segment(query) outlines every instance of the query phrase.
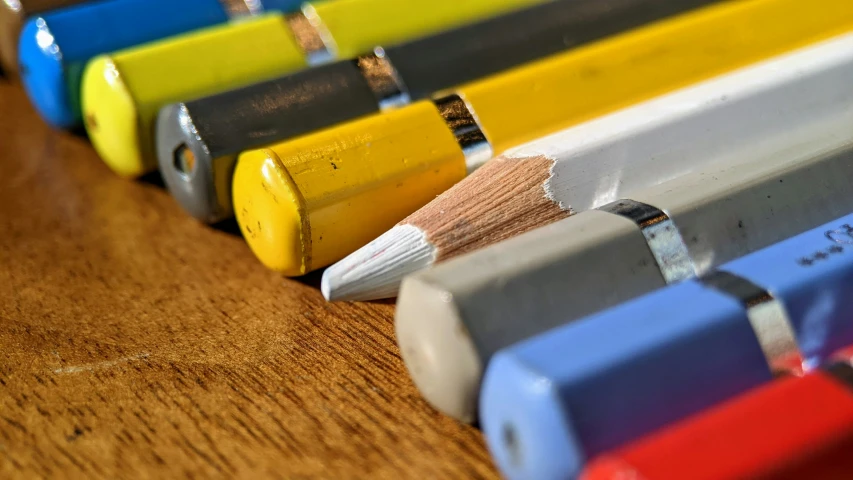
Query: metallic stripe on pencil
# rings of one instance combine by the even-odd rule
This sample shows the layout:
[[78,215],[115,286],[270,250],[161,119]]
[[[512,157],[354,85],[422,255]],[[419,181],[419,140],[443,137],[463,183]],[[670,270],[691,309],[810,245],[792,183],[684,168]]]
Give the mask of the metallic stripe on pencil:
[[329,62],[335,58],[333,51],[329,46],[321,31],[320,27],[303,13],[296,13],[286,16],[287,23],[298,45],[305,55],[308,64],[312,66]]
[[382,47],[376,47],[371,54],[361,56],[354,60],[368,86],[375,96],[380,110],[386,110],[401,107],[411,102],[410,96],[403,81]]
[[696,270],[691,259],[686,245],[678,229],[668,215],[659,208],[629,199],[624,199],[602,206],[598,210],[622,216],[634,222],[639,227],[656,262],[667,284],[676,282],[695,277]]
[[265,11],[260,0],[219,0],[219,2],[229,18],[234,19],[249,16],[257,15]]
[[726,271],[717,270],[699,279],[703,284],[738,300],[746,309],[747,316],[771,370],[776,375],[791,374],[791,359],[799,359],[798,365],[803,365],[802,356],[790,318],[783,304],[765,289],[744,278]]
[[440,114],[454,135],[465,156],[466,165],[469,173],[493,157],[493,150],[491,145],[482,130],[476,118],[473,109],[456,93],[432,100],[440,112]]

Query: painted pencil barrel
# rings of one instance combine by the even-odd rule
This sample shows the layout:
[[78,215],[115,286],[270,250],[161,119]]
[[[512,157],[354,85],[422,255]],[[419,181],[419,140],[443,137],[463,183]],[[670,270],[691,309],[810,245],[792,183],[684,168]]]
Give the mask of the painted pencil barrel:
[[[484,376],[481,400],[481,419],[489,447],[504,474],[510,478],[567,478],[578,474],[586,460],[661,428],[770,380],[773,374],[796,373],[830,359],[835,345],[853,342],[853,324],[847,315],[853,305],[853,249],[845,248],[853,215],[848,215],[729,263],[699,279],[674,285],[537,336],[497,353]],[[820,260],[809,264],[802,259],[814,257]]]
[[427,2],[401,2],[397,0],[335,0],[330,2],[309,3],[302,7],[303,13],[314,24],[321,25],[318,29],[326,47],[334,58],[352,58],[372,50],[376,45],[390,46],[406,40],[428,35],[482,18],[514,10],[524,6],[553,0],[505,0],[498,2],[491,0],[467,0],[463,2],[452,0],[431,0]]
[[[79,93],[81,78],[86,63],[96,56],[225,22],[238,13],[226,7],[232,2],[224,0],[191,0],[176,2],[169,0],[112,0],[86,3],[31,18],[25,24],[20,39],[19,51],[23,82],[30,99],[47,122],[55,126],[65,128],[79,125],[82,121]],[[264,2],[253,2],[257,6],[271,10],[293,8],[299,4],[294,0],[268,0]]]
[[163,104],[212,93],[271,78],[305,66],[305,59],[281,14],[270,14],[251,20],[214,27],[183,36],[95,58],[89,64],[84,74],[82,90],[86,129],[94,146],[104,161],[118,174],[129,177],[141,175],[156,165],[153,139],[156,115]]
[[245,149],[258,147],[372,113],[376,110],[376,100],[356,64],[350,60],[316,67],[296,74],[207,97],[164,107],[158,116],[156,140],[159,169],[171,193],[184,209],[199,220],[211,223],[228,218],[233,214],[231,192],[233,170],[239,153]]
[[[284,261],[282,245],[291,245],[295,240],[272,236],[277,227],[263,223],[264,236],[244,232],[252,249],[266,266],[291,274],[302,273],[328,265],[361,246],[422,205],[420,200],[448,187],[446,183],[423,181],[419,187],[429,193],[416,198],[393,187],[395,183],[405,181],[432,163],[456,162],[458,170],[472,171],[499,150],[569,126],[778,53],[828,38],[853,27],[853,6],[845,0],[823,0],[819,9],[795,0],[752,0],[711,6],[579,48],[460,88],[455,93],[434,101],[438,109],[417,104],[300,138],[298,152],[285,142],[270,147],[287,167],[280,175],[298,177],[333,164],[346,163],[349,168],[337,171],[337,189],[325,188],[323,197],[307,202],[299,218],[278,218],[286,225],[303,225],[302,233],[322,231],[324,240],[313,234],[298,239],[312,256]],[[371,155],[384,163],[409,163],[396,178],[374,175],[375,163],[364,162],[362,156],[377,136],[372,129],[380,122],[395,123],[396,139],[382,133],[384,140],[397,146],[390,156]],[[418,130],[425,124],[439,125],[443,122],[459,136],[455,153],[433,143]],[[238,196],[235,176],[234,197],[235,213],[241,226],[258,223],[260,216],[244,206],[247,200]],[[373,197],[384,206],[355,210],[356,199],[380,190],[388,193]],[[267,195],[300,196],[300,191],[275,193],[268,188]],[[716,34],[722,28],[730,33],[721,46]],[[260,172],[249,173],[243,178],[260,178]],[[237,172],[251,167],[238,162]],[[403,124],[399,116],[409,116],[409,125]],[[293,230],[278,228],[277,236]],[[260,214],[270,222],[278,217]],[[283,267],[301,265],[298,271]],[[283,151],[294,157],[284,160]],[[384,208],[389,203],[400,208]]]
[[537,140],[500,155],[377,238],[325,271],[320,287],[328,300],[366,300],[397,296],[400,283],[406,275],[565,218],[575,213],[617,200],[623,193],[665,181],[730,157],[757,155],[785,145],[795,145],[810,132],[819,132],[853,124],[853,36],[851,32],[691,86]]
[[677,1],[657,0],[561,0],[547,3],[418,41],[411,42],[386,49],[386,54],[402,79],[411,98],[417,100],[428,97],[437,92],[482,78],[486,76],[655,21],[715,2],[707,0],[681,0]]
[[[496,152],[500,152],[563,128],[603,115],[612,111],[725,72],[850,30],[851,4],[830,2],[820,6],[846,19],[830,25],[823,11],[805,10],[802,3],[789,0],[768,2],[751,1],[713,5],[656,25],[577,49],[573,54],[560,57],[563,62],[537,62],[524,69],[519,69],[459,88],[459,93],[473,108],[485,134],[491,141]],[[621,100],[617,105],[602,104],[600,94]],[[741,22],[752,24],[751,28],[729,28]],[[797,22],[803,30],[794,34],[789,27]],[[721,36],[714,33],[726,29],[730,35]],[[588,82],[591,87],[588,91],[582,87]],[[624,81],[627,73],[633,81]],[[612,48],[621,41],[620,48]]]
[[12,0],[0,2],[0,69],[6,76],[14,76],[18,70],[18,43],[23,23],[28,16],[73,5],[82,2],[83,0]]
[[647,480],[661,480],[690,478],[696,480],[731,480],[747,478],[774,480],[818,479],[823,480],[847,478],[853,469],[853,457],[849,453],[853,447],[853,384],[850,376],[853,371],[849,363],[838,363],[800,378],[785,378],[755,389],[715,407],[600,456],[592,461],[581,476],[581,480],[616,480],[622,478],[641,478]]
[[[132,109],[125,109],[125,113],[133,113],[135,118],[128,117],[108,131],[86,127],[104,161],[122,176],[137,176],[155,170],[157,166],[154,139],[156,115],[167,104],[192,100],[274,78],[318,63],[327,62],[338,54],[347,55],[353,44],[374,44],[397,40],[401,35],[416,36],[542,0],[514,0],[499,3],[488,0],[466,1],[462,7],[452,0],[433,1],[428,4],[382,0],[337,0],[316,5],[306,4],[301,14],[274,16],[195,33],[146,47],[117,52],[106,58],[100,57],[88,67],[83,89],[108,96],[96,99],[84,93],[85,118],[110,115],[106,106],[132,100]],[[103,75],[117,77],[102,70],[118,71],[120,88],[107,88]],[[351,28],[367,17],[371,18],[371,26],[356,31]],[[348,24],[338,16],[347,16]],[[228,40],[238,45],[226,45]]]
[[[402,215],[438,194],[465,176],[465,163],[459,161],[460,147],[432,103],[420,102],[410,107],[348,123],[330,131],[306,136],[265,149],[250,151],[241,155],[234,173],[233,190],[235,214],[245,238],[266,266],[289,275],[301,275],[344,256],[353,242],[366,242],[373,231],[383,226],[370,224],[383,218]],[[333,150],[335,145],[345,145],[355,136],[367,135],[365,144],[346,158]],[[407,157],[406,148],[420,142],[428,142],[434,150],[430,158]],[[317,137],[334,140],[325,148],[317,148]],[[337,201],[336,194],[344,190],[349,194]]]
[[[503,475],[511,479],[540,479],[575,478],[587,457],[618,445],[665,423],[685,416],[773,378],[743,310],[736,301],[694,283],[687,283],[674,290],[642,298],[621,310],[607,312],[538,337],[496,355],[490,364],[483,382],[480,421],[491,453]],[[531,344],[542,350],[537,354],[530,350]],[[566,362],[555,359],[562,354]]]
[[[853,131],[848,124],[840,123],[832,130],[811,133],[806,139],[791,131],[794,142],[755,158],[748,149],[743,158],[728,161],[631,194],[631,198],[587,211],[408,277],[403,282],[396,309],[396,330],[401,352],[414,381],[427,400],[444,413],[470,422],[475,418],[479,373],[460,377],[458,371],[480,372],[495,352],[521,340],[672,283],[688,278],[853,210],[853,191],[848,187],[853,179]],[[444,358],[457,358],[456,348],[474,362],[464,366],[447,364]],[[458,340],[452,344],[439,343],[450,335]]]
[[[356,61],[346,60],[217,95],[165,107],[158,119],[157,152],[160,169],[171,192],[190,214],[203,221],[215,222],[233,215],[229,181],[210,172],[229,175],[240,151],[260,147],[424,98],[438,91],[528,62],[647,22],[705,4],[710,0],[582,0],[560,0],[537,5],[443,33],[361,55]],[[183,168],[184,163],[177,151],[191,156],[198,173],[188,174]]]

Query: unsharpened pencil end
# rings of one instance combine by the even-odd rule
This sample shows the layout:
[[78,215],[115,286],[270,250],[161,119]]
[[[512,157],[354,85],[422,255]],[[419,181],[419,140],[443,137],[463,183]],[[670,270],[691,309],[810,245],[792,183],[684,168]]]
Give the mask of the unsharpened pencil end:
[[110,56],[100,56],[92,60],[86,68],[82,83],[83,113],[86,130],[93,145],[104,162],[119,175],[127,177],[136,177],[145,173],[148,169],[140,153],[139,136],[141,127],[135,100],[130,92],[118,67]]
[[368,244],[327,269],[322,278],[321,289],[325,298],[330,301],[362,301],[393,297],[397,295],[400,284],[405,276],[431,266],[435,261],[435,247],[429,243],[424,232],[412,225],[405,224],[394,227]]
[[397,305],[395,326],[397,339],[403,359],[413,380],[425,399],[437,409],[446,414],[465,422],[473,422],[476,418],[478,396],[483,366],[469,333],[457,310],[452,294],[441,288],[431,284],[425,279],[416,276],[407,278],[403,283]]
[[305,211],[302,199],[287,170],[273,151],[266,149],[247,151],[240,156],[234,175],[232,192],[236,219],[245,239],[256,256],[266,267],[290,276],[298,276],[307,272],[309,260],[306,255],[303,222]]
[[493,459],[504,477],[510,479],[553,479],[576,478],[585,460],[583,445],[579,443],[572,417],[564,412],[558,385],[548,375],[544,375],[511,350],[497,353],[490,361],[482,383],[480,406],[480,424]]
[[201,137],[188,109],[183,102],[164,106],[158,116],[156,126],[156,143],[159,168],[165,184],[175,200],[189,214],[202,222],[215,223],[233,216],[231,193],[231,183],[237,155],[231,155],[214,160],[206,143]]
[[79,125],[80,119],[79,109],[74,107],[76,94],[74,90],[78,85],[69,85],[64,53],[61,49],[48,23],[38,15],[25,22],[17,44],[18,52],[18,65],[22,83],[32,104],[44,120],[52,126],[58,128],[69,128]]

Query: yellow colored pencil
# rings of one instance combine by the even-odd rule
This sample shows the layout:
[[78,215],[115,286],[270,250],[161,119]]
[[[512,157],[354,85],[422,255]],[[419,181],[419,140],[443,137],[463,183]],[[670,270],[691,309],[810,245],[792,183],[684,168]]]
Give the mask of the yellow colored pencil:
[[87,131],[97,151],[111,168],[123,176],[137,176],[157,169],[152,126],[160,109],[165,104],[191,100],[294,72],[305,67],[337,58],[347,58],[370,50],[377,45],[387,45],[546,0],[432,0],[428,2],[408,2],[396,0],[336,0],[305,5],[302,13],[290,15],[276,14],[215,27],[96,58],[86,67],[81,88],[83,114]]
[[848,0],[742,0],[717,4],[665,20],[460,88],[440,100],[422,102],[241,155],[236,168],[233,183],[234,210],[240,227],[253,251],[264,264],[287,275],[299,275],[327,265],[351,253],[436,196],[496,152],[650,98],[758,61],[853,29],[853,3]]

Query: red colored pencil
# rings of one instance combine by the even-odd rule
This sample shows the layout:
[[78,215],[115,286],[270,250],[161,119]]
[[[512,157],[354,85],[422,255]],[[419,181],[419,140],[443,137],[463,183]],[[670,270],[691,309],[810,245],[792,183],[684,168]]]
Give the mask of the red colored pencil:
[[582,480],[725,480],[732,479],[791,480],[848,480],[853,478],[853,367],[848,363],[838,363],[826,369],[815,371],[804,376],[782,379],[752,391],[684,421],[664,429],[593,460],[581,476]]

